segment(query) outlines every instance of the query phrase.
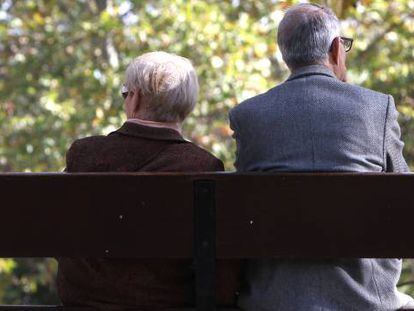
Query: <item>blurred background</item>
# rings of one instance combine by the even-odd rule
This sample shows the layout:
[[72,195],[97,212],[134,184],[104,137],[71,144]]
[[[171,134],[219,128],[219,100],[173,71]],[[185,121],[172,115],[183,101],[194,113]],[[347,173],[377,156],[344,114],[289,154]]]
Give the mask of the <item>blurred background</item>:
[[[301,1],[209,0],[150,0],[146,1],[94,0],[1,0],[0,5],[0,172],[41,172],[62,171],[65,165],[65,153],[73,140],[89,135],[106,134],[118,128],[125,120],[120,93],[124,70],[133,58],[145,52],[159,50],[175,53],[191,59],[198,73],[201,90],[196,109],[186,122],[184,130],[187,138],[209,150],[224,161],[228,170],[233,170],[234,146],[227,120],[227,111],[241,101],[264,91],[284,81],[289,74],[276,44],[277,27],[286,8]],[[329,5],[343,21],[343,35],[355,39],[353,48],[348,55],[349,82],[394,95],[399,112],[407,162],[414,167],[414,1],[410,0],[337,0],[316,2]],[[52,259],[30,259],[0,259],[0,304],[58,303],[54,281],[57,263]],[[414,295],[414,262],[406,260],[400,284],[400,290]]]

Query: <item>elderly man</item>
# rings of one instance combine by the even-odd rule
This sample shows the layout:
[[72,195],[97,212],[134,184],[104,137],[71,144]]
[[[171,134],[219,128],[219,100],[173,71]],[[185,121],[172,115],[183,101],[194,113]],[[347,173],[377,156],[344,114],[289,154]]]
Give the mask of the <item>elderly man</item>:
[[[107,136],[94,136],[74,141],[67,154],[67,172],[188,172],[223,171],[223,163],[205,150],[184,139],[181,134],[181,124],[194,107],[198,93],[198,85],[196,73],[190,62],[185,58],[163,52],[153,52],[141,56],[132,61],[126,71],[126,80],[122,91],[127,119],[121,128]],[[59,265],[57,282],[59,295],[65,306],[91,306],[101,309],[122,309],[130,307],[141,307],[151,310],[161,308],[180,308],[194,306],[193,275],[191,262],[187,260],[136,260],[82,259],[58,258]],[[218,262],[217,267],[217,303],[222,306],[232,306],[235,302],[235,294],[238,286],[237,279],[238,267],[228,262]]]
[[[237,144],[237,159],[235,164],[238,171],[338,171],[361,172],[407,172],[408,168],[402,154],[403,144],[400,138],[400,130],[397,120],[397,113],[392,96],[346,83],[346,53],[351,49],[352,39],[341,37],[339,21],[332,11],[325,7],[311,4],[300,4],[289,9],[280,24],[278,31],[278,44],[284,59],[291,72],[290,77],[282,84],[262,94],[247,100],[230,111],[230,122]],[[401,270],[401,259],[337,259],[318,261],[269,259],[249,262],[246,271],[247,283],[239,298],[239,305],[244,310],[393,310],[404,307],[413,302],[411,298],[398,292],[396,286]]]

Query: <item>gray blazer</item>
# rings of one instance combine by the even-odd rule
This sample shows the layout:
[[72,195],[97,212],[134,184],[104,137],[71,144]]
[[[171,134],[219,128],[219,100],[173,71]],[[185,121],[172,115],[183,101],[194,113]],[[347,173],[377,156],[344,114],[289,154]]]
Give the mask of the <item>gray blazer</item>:
[[[400,139],[400,128],[397,121],[398,114],[392,96],[339,81],[330,70],[323,66],[315,65],[301,68],[289,77],[287,81],[265,93],[246,100],[230,111],[230,125],[233,130],[237,145],[237,157],[235,165],[238,171],[339,171],[362,172],[408,172],[408,167],[402,155],[403,143]],[[398,292],[396,287],[401,271],[401,259],[341,259],[313,262],[266,259],[257,261],[250,261],[245,272],[246,284],[239,297],[239,306],[244,310],[394,310],[414,301],[409,297]]]

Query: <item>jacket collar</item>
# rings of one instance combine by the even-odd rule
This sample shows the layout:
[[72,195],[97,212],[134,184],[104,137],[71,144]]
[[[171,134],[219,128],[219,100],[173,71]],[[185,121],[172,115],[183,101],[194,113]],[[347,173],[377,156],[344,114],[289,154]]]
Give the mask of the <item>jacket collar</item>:
[[300,78],[313,75],[322,75],[330,77],[337,79],[333,72],[325,66],[321,65],[309,65],[311,66],[307,66],[301,67],[293,72],[289,77],[287,80],[288,81],[294,80]]
[[180,142],[187,142],[178,132],[172,129],[168,128],[158,128],[152,127],[130,122],[125,122],[118,130],[111,133],[108,135],[114,134],[118,134],[122,135],[138,137],[146,139],[162,140]]

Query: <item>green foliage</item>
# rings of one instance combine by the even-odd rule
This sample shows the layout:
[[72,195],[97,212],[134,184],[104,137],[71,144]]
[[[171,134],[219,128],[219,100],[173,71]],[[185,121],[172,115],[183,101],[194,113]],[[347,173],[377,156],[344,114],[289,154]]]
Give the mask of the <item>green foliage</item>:
[[[105,134],[121,125],[125,118],[119,93],[125,68],[134,57],[148,51],[162,50],[186,56],[192,60],[198,73],[201,87],[200,98],[196,109],[186,122],[184,130],[188,138],[210,150],[226,162],[226,169],[232,169],[234,147],[227,121],[227,111],[242,100],[266,90],[283,81],[289,74],[276,44],[276,30],[285,8],[298,1],[258,1],[250,0],[236,1],[166,0],[132,1],[110,0],[77,1],[61,0],[4,0],[0,7],[0,171],[60,171],[64,168],[65,152],[74,139],[92,134]],[[349,76],[351,82],[394,95],[401,117],[406,159],[414,167],[414,138],[408,135],[414,128],[414,68],[413,57],[414,5],[412,0],[387,1],[383,0],[339,1],[325,0],[344,19],[344,35],[356,38],[354,48],[349,54]],[[0,303],[51,302],[57,301],[53,289],[53,277],[56,266],[54,261],[0,259]],[[402,281],[407,282],[414,279],[412,264],[406,264]],[[413,294],[414,288],[411,284],[401,288]]]
[[55,279],[57,264],[56,260],[50,259],[0,259],[0,304],[59,304],[59,300],[56,293],[55,283]]

